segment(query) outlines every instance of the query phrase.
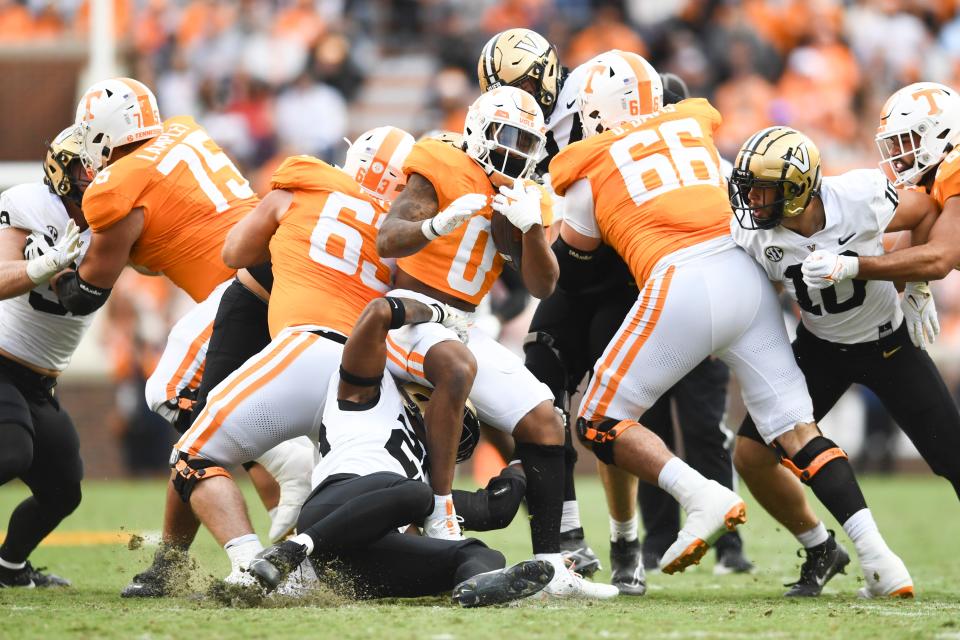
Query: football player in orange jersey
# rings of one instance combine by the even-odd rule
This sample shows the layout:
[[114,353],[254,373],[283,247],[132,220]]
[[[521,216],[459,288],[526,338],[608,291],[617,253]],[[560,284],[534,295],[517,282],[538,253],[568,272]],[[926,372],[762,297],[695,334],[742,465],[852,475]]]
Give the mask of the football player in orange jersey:
[[[878,256],[841,256],[823,251],[814,251],[805,260],[801,269],[807,286],[818,289],[828,288],[843,279],[854,278],[865,280],[894,280],[915,283],[942,279],[960,264],[960,197],[960,160],[960,94],[952,88],[933,82],[919,82],[907,86],[892,94],[883,107],[876,137],[882,160],[880,165],[896,187],[921,188],[936,199],[943,210],[926,238],[915,238],[914,246]],[[915,304],[919,307],[932,303],[929,291],[914,291]],[[928,326],[930,342],[938,332]]]
[[[176,445],[174,487],[227,552],[232,564],[231,582],[249,581],[246,564],[262,547],[250,524],[241,494],[225,468],[255,457],[288,439],[317,433],[315,420],[324,404],[327,380],[339,362],[342,345],[366,303],[389,290],[393,270],[376,255],[375,234],[386,215],[388,203],[403,187],[402,163],[413,144],[412,136],[394,127],[382,127],[362,135],[348,152],[347,167],[356,168],[349,173],[306,155],[287,158],[273,176],[271,193],[229,233],[222,254],[226,264],[242,267],[272,259],[274,280],[267,312],[273,341],[215,388],[195,422]],[[456,327],[459,314],[438,304],[439,322]],[[305,393],[304,381],[316,386]]]
[[[442,302],[472,313],[501,271],[504,262],[493,243],[490,218],[496,209],[523,233],[520,273],[531,294],[545,298],[554,288],[558,270],[544,230],[553,215],[537,186],[525,185],[544,149],[544,123],[540,108],[530,94],[513,87],[501,87],[485,93],[472,104],[466,117],[463,149],[431,138],[419,141],[404,164],[408,186],[394,204],[378,236],[377,247],[383,257],[398,257],[395,295],[408,296],[430,303]],[[617,589],[584,581],[567,569],[560,558],[559,529],[563,497],[564,452],[562,424],[552,406],[553,394],[528,371],[518,357],[474,326],[465,347],[449,329],[419,324],[393,331],[388,338],[389,366],[394,375],[436,388],[425,415],[431,464],[430,481],[436,495],[434,509],[423,527],[428,536],[461,540],[462,536],[450,495],[462,408],[469,396],[484,423],[514,435],[526,476],[534,554],[555,564],[556,574],[546,592],[559,596],[613,597]]]
[[[180,116],[161,121],[155,97],[147,86],[130,78],[115,78],[94,84],[83,94],[75,114],[82,139],[81,161],[92,181],[83,198],[93,236],[87,257],[77,271],[69,271],[53,283],[62,305],[77,316],[91,313],[104,303],[115,280],[127,263],[142,271],[166,275],[199,304],[174,325],[159,363],[145,389],[149,406],[182,430],[186,428],[193,394],[199,386],[215,313],[223,294],[233,280],[234,270],[224,265],[219,255],[227,231],[258,202],[254,192],[227,156],[190,117]],[[285,472],[286,460],[295,457],[311,462],[295,445],[284,445],[285,454],[264,457],[264,466],[281,481],[281,493],[305,493],[310,487],[302,478]],[[172,539],[193,538],[197,524],[187,508],[177,508],[176,495],[168,494],[164,531]],[[256,281],[250,274],[242,271],[237,277],[254,288]],[[285,514],[290,527],[297,514],[288,508]]]
[[561,236],[572,247],[589,253],[605,241],[624,258],[642,289],[633,309],[597,364],[580,409],[578,432],[600,459],[659,486],[675,497],[688,514],[683,530],[661,559],[661,570],[671,574],[699,561],[716,537],[746,521],[745,503],[734,492],[706,479],[671,453],[659,438],[636,421],[638,417],[695,365],[712,353],[730,364],[740,381],[743,398],[765,442],[777,448],[784,465],[801,477],[841,523],[856,522],[852,536],[866,562],[866,574],[875,565],[876,587],[885,594],[913,595],[913,584],[901,560],[885,546],[844,453],[818,431],[803,376],[793,358],[774,289],[752,258],[734,243],[730,234],[731,209],[712,136],[721,115],[704,99],[690,99],[663,107],[660,76],[640,55],[613,50],[591,60],[588,77],[578,96],[585,139],[562,150],[549,165],[555,191],[566,197]]

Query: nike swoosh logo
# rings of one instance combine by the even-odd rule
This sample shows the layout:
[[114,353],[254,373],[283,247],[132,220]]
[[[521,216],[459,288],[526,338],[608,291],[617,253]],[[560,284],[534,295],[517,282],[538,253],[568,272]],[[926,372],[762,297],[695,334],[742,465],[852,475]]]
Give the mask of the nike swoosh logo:
[[566,104],[566,109],[571,109],[576,103],[576,99],[574,99],[574,100]]
[[839,242],[840,245],[843,245],[850,241],[856,234],[855,232],[844,238],[840,238],[838,242]]
[[883,358],[888,359],[898,352],[902,347],[903,346],[898,346],[888,351],[883,351],[882,354]]

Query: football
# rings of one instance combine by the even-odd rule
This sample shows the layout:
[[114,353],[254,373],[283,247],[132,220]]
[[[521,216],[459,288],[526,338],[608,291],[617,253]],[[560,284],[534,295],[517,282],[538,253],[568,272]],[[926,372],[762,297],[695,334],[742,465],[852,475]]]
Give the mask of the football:
[[509,265],[516,269],[520,269],[522,257],[522,232],[510,222],[506,216],[494,210],[491,220],[491,232],[496,249],[503,257]]

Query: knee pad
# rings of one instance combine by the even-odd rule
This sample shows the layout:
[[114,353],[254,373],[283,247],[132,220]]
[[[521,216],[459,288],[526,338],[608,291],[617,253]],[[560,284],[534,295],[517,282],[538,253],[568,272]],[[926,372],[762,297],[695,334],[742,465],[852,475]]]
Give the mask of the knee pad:
[[223,467],[212,461],[197,457],[192,458],[185,453],[174,449],[171,461],[171,465],[175,471],[172,481],[174,487],[183,502],[189,504],[190,497],[197,483],[203,480],[219,476],[232,478],[231,474]]
[[583,418],[577,418],[577,434],[582,443],[591,445],[593,451],[598,459],[608,465],[613,464],[613,448],[614,442],[618,437],[631,428],[640,425],[636,421],[628,420],[619,421],[615,419],[608,418],[598,422],[589,422]]
[[541,331],[529,333],[524,339],[523,346],[525,357],[525,365],[538,379],[549,387],[555,398],[555,406],[565,411],[569,403],[569,397],[567,391],[567,370],[553,336]]
[[816,436],[791,458],[783,454],[781,449],[781,464],[787,468],[803,483],[809,484],[815,475],[831,462],[837,459],[847,459],[848,455],[831,440],[822,436]]
[[526,485],[526,478],[522,471],[508,465],[503,469],[500,474],[489,481],[485,489],[487,493],[489,517],[488,525],[490,530],[505,529],[512,521],[519,509],[525,495]]

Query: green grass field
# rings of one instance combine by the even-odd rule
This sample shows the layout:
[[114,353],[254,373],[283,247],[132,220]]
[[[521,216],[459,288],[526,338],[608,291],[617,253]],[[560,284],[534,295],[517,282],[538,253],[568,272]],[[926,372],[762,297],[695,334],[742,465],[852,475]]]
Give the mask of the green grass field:
[[[862,601],[854,596],[860,584],[858,564],[832,581],[821,598],[810,602],[781,599],[782,583],[795,579],[800,560],[794,555],[797,543],[752,503],[743,532],[749,554],[759,567],[753,575],[713,577],[713,554],[700,566],[676,576],[649,575],[649,593],[643,598],[622,597],[602,604],[558,602],[481,610],[461,610],[450,605],[445,598],[286,608],[230,609],[196,597],[146,600],[121,600],[118,593],[131,576],[150,562],[153,546],[128,549],[129,533],[158,530],[161,522],[163,486],[160,482],[86,482],[83,506],[58,529],[63,532],[118,532],[115,543],[80,546],[41,545],[31,560],[73,580],[75,587],[63,590],[0,590],[0,638],[178,638],[371,638],[451,640],[455,638],[756,638],[923,638],[960,639],[960,556],[955,555],[960,534],[960,513],[955,495],[945,482],[931,477],[866,478],[863,488],[888,541],[910,567],[919,594],[915,601]],[[595,478],[584,478],[577,488],[590,543],[605,560],[608,552],[606,519],[601,490]],[[528,528],[522,517],[506,530],[482,537],[513,561],[526,558],[529,552]],[[229,563],[208,534],[203,532],[194,549],[202,575],[225,576]],[[0,489],[0,513],[4,519],[27,491],[17,484]],[[250,502],[259,533],[266,533],[266,517],[257,502]],[[838,537],[853,551],[843,534]]]

